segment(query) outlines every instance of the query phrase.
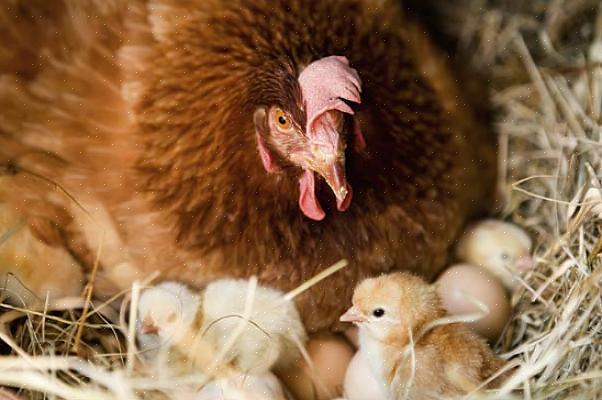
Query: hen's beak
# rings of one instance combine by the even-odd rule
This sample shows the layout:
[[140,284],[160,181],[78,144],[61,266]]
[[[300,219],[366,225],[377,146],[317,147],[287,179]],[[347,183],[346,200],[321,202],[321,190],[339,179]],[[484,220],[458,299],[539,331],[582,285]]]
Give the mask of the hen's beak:
[[158,334],[159,330],[158,328],[151,317],[148,316],[143,319],[141,327],[141,333],[144,334]]
[[321,176],[322,176],[333,192],[336,198],[337,204],[337,208],[341,211],[347,210],[348,204],[348,197],[350,194],[350,187],[346,181],[345,172],[344,160],[337,160],[322,162],[317,164],[314,170]]
[[350,308],[340,317],[340,321],[342,322],[346,322],[357,323],[366,322],[366,318],[363,315],[358,307],[354,305]]
[[351,187],[347,182],[345,175],[345,155],[344,150],[334,149],[326,149],[321,146],[312,146],[311,150],[312,158],[309,163],[311,169],[324,179],[336,197],[338,211],[344,211],[348,208],[351,201]]
[[345,143],[342,139],[341,131],[343,127],[344,118],[343,113],[338,110],[328,110],[315,119],[313,123],[306,133],[309,140],[308,144],[309,150],[307,154],[306,164],[308,168],[322,177],[330,187],[336,197],[337,207],[338,211],[345,211],[349,206],[352,198],[351,187],[346,180],[345,167]]

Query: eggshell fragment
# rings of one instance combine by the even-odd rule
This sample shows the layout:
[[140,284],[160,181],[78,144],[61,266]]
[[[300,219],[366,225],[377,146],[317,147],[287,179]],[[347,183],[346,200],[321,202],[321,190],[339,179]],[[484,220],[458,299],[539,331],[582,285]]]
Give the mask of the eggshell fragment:
[[474,300],[481,302],[489,309],[489,313],[477,321],[467,324],[471,329],[493,342],[498,338],[510,317],[511,311],[510,302],[504,288],[499,280],[481,268],[466,264],[457,264],[447,269],[437,280],[437,290],[444,306],[450,315],[458,315],[473,314],[482,312]]
[[286,371],[280,371],[279,376],[297,400],[329,400],[341,395],[347,367],[354,354],[354,350],[344,338],[336,335],[319,335],[310,339],[305,346],[314,366],[313,371],[303,359],[296,368]]
[[358,351],[353,358],[348,367],[345,378],[344,385],[344,391],[345,395],[348,400],[379,400],[387,398],[383,393],[383,389],[374,376],[362,354]]
[[535,265],[531,255],[532,241],[525,231],[516,225],[502,221],[489,219],[479,222],[469,227],[459,240],[456,250],[457,257],[463,262],[484,268],[493,275],[499,278],[507,289],[512,290],[519,286],[520,282],[518,277],[529,270]]

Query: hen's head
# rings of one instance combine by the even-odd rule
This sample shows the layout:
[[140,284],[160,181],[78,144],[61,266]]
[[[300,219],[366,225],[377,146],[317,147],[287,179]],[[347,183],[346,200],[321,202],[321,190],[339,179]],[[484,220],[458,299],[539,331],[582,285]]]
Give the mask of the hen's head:
[[[143,186],[156,207],[175,221],[179,240],[206,248],[226,242],[240,242],[240,224],[269,227],[262,237],[270,243],[288,232],[292,222],[316,231],[324,229],[306,219],[321,220],[330,209],[324,202],[335,199],[339,211],[349,208],[352,197],[350,181],[356,185],[354,197],[364,196],[369,174],[360,174],[359,162],[375,159],[364,154],[351,156],[365,145],[354,110],[359,113],[360,94],[366,99],[374,97],[374,74],[365,65],[362,50],[372,35],[359,36],[358,27],[345,17],[354,6],[356,14],[362,2],[319,2],[310,6],[303,0],[242,0],[230,1],[207,0],[198,2],[170,2],[172,6],[153,9],[154,56],[145,71],[131,75],[136,83],[127,86],[144,146],[137,160],[137,168],[143,179]],[[372,153],[377,155],[383,146],[374,139]],[[139,49],[134,45],[128,57],[140,57]],[[254,242],[258,237],[249,230],[248,243]],[[366,111],[366,125],[373,115]],[[387,164],[381,159],[375,166]]]
[[322,220],[325,215],[315,194],[315,184],[316,174],[324,180],[333,191],[339,212],[346,210],[351,202],[352,191],[345,175],[345,152],[347,143],[351,142],[357,148],[363,147],[364,141],[358,126],[354,121],[346,116],[355,114],[348,102],[360,103],[361,82],[356,70],[351,67],[346,57],[330,56],[315,61],[304,67],[298,77],[285,76],[280,78],[292,83],[288,85],[287,93],[273,93],[265,98],[274,98],[273,103],[260,106],[254,114],[257,144],[261,160],[267,172],[277,172],[287,166],[295,166],[303,171],[300,180],[299,206],[306,216],[315,220]]

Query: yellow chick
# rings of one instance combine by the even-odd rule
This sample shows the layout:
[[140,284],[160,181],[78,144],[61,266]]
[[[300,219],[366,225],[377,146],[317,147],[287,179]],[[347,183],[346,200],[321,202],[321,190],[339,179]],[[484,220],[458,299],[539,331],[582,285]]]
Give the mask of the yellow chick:
[[482,267],[501,280],[507,289],[514,290],[519,284],[517,277],[529,270],[535,265],[531,256],[532,242],[530,238],[524,230],[513,224],[497,220],[489,219],[470,226],[462,236],[458,242],[456,254],[460,260],[473,265]]
[[[249,281],[243,280],[223,279],[212,282],[201,291],[196,292],[178,282],[165,282],[143,291],[139,300],[137,322],[137,337],[139,346],[146,358],[155,362],[167,362],[185,367],[192,365],[203,367],[211,365],[214,356],[227,345],[233,332],[241,321],[249,288]],[[230,348],[222,363],[245,373],[261,374],[266,373],[273,367],[285,367],[295,363],[299,356],[298,346],[306,341],[307,336],[296,308],[292,301],[285,298],[283,292],[258,285],[254,293],[250,319],[242,333]]]
[[[257,374],[266,372],[273,367],[286,368],[295,364],[299,358],[299,344],[305,343],[307,335],[298,312],[292,300],[286,299],[283,292],[268,287],[258,286],[254,294],[250,322],[230,351],[227,359],[242,371]],[[204,322],[203,327],[204,335],[218,348],[222,348],[228,340],[231,333],[239,323],[244,311],[249,284],[248,280],[222,279],[210,283],[204,290],[202,301]]]
[[436,324],[446,315],[434,286],[428,284],[418,276],[400,272],[365,280],[356,287],[353,297],[353,305],[339,320],[356,324],[359,328],[360,351],[390,399],[434,399],[465,394],[475,388],[499,369],[505,363],[496,357],[483,339],[469,330],[462,324]]
[[136,329],[137,339],[141,354],[147,361],[155,363],[159,371],[166,365],[170,365],[171,372],[180,372],[195,365],[205,367],[209,361],[196,359],[191,346],[196,343],[208,346],[206,341],[199,343],[202,318],[200,311],[200,295],[182,284],[175,282],[164,282],[154,287],[146,289],[140,295],[137,310],[137,324]]

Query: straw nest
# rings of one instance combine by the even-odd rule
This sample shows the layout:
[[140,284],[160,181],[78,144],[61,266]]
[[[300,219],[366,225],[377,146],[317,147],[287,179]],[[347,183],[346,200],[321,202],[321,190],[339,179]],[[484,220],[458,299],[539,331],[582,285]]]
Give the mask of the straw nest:
[[[470,55],[474,65],[490,74],[496,128],[500,143],[500,192],[505,201],[499,217],[514,221],[529,230],[535,238],[537,267],[525,277],[523,286],[513,294],[514,316],[496,348],[517,366],[516,373],[497,391],[482,394],[478,398],[570,398],[587,399],[602,398],[602,168],[602,6],[598,0],[465,0],[466,8],[448,10],[447,27],[460,37],[459,51]],[[74,298],[46,304],[38,310],[23,310],[3,304],[0,319],[0,349],[5,356],[0,357],[0,384],[20,388],[21,395],[35,398],[108,399],[168,398],[177,380],[185,382],[195,376],[165,379],[150,375],[136,359],[132,325],[124,305],[119,313],[106,304],[86,303],[84,299]],[[127,300],[138,293],[139,286],[121,296]],[[0,398],[12,398],[10,393],[0,391]]]
[[601,221],[602,213],[602,5],[599,1],[568,0],[564,1],[490,1],[505,6],[486,9],[483,1],[473,2],[472,14],[464,25],[462,47],[472,50],[474,63],[491,72],[492,99],[496,112],[496,127],[500,145],[500,191],[507,202],[501,214],[526,228],[535,236],[537,268],[525,278],[525,285],[513,295],[514,317],[497,346],[519,365],[517,373],[501,389],[497,396],[506,396],[514,389],[520,389],[519,396],[526,398],[575,398],[592,399],[602,397],[602,253]]

